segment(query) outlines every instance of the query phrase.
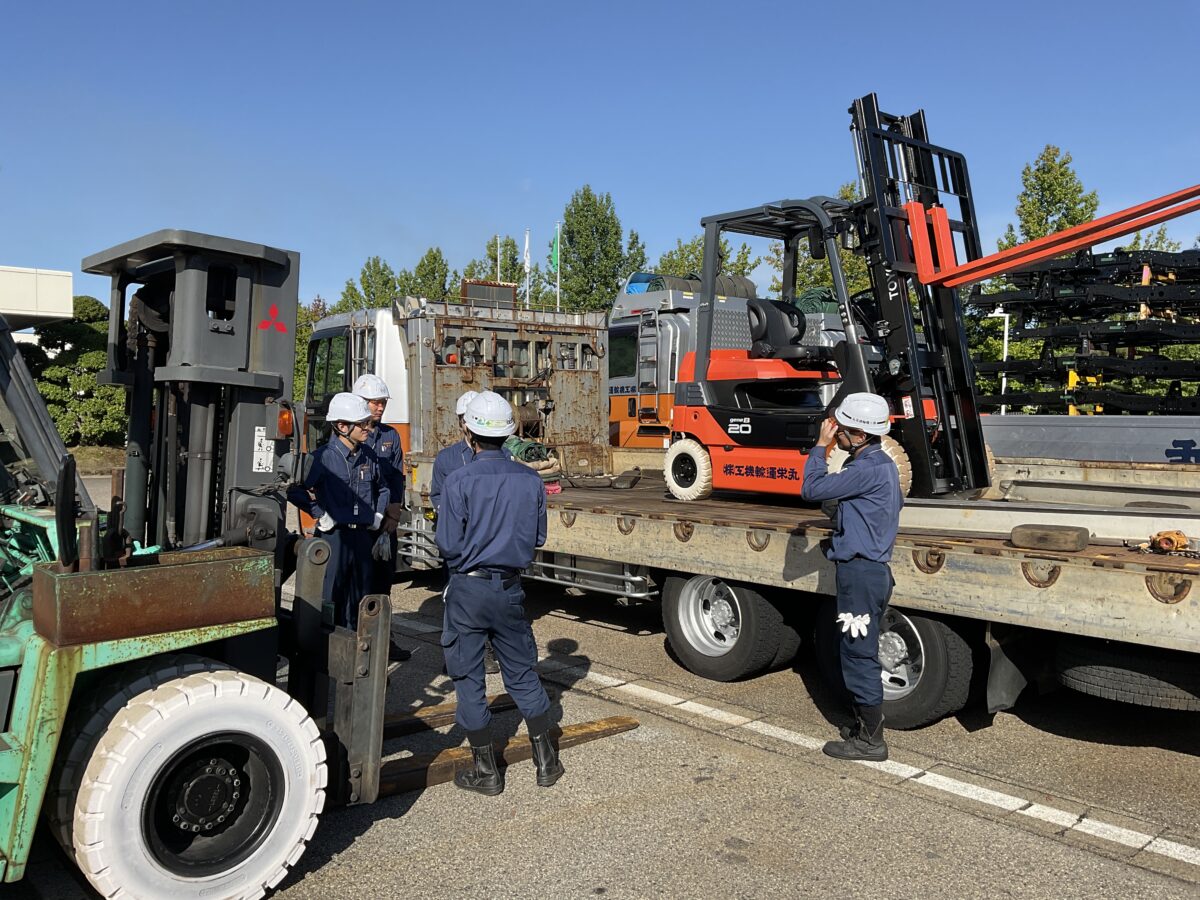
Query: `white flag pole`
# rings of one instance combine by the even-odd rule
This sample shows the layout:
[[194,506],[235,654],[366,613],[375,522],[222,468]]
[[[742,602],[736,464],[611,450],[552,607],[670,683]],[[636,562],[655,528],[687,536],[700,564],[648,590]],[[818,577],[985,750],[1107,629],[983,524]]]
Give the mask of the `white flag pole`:
[[531,273],[529,244],[530,234],[530,229],[526,228],[525,233],[524,258],[523,256],[525,274],[526,288],[525,305],[526,309],[530,309],[530,303],[531,299],[530,292],[530,283]]

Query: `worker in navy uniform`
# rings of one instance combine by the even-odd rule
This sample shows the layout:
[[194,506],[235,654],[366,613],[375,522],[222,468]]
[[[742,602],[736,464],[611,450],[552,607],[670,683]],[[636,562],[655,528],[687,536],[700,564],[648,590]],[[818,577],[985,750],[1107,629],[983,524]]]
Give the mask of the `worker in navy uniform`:
[[[388,487],[390,499],[385,514],[382,530],[372,547],[373,569],[369,592],[390,595],[396,569],[395,561],[397,545],[396,531],[404,508],[405,484],[403,464],[403,450],[400,436],[395,428],[382,422],[382,417],[391,393],[381,377],[371,373],[365,373],[354,382],[353,393],[365,399],[370,415],[370,430],[364,444],[375,455],[383,481]],[[389,645],[389,661],[406,661],[412,654],[391,641]]]
[[501,395],[486,391],[471,400],[464,414],[473,455],[471,462],[451,473],[444,482],[436,541],[451,573],[446,596],[442,640],[448,674],[453,678],[457,697],[456,721],[466,730],[473,755],[473,768],[456,773],[455,783],[461,788],[489,795],[499,794],[505,786],[493,752],[489,710],[485,693],[484,640],[490,638],[497,654],[505,686],[527,723],[539,786],[552,786],[565,772],[549,736],[551,722],[549,700],[536,672],[537,652],[531,628],[525,617],[521,572],[531,564],[536,548],[544,543],[547,529],[545,492],[542,480],[534,471],[505,456],[500,449],[504,439],[514,431],[512,407]]
[[[430,498],[431,504],[436,514],[439,508],[443,486],[446,478],[450,473],[463,467],[474,458],[474,451],[469,442],[469,434],[464,423],[467,406],[480,393],[471,389],[461,394],[456,401],[456,413],[462,440],[439,451],[435,459],[430,486]],[[495,674],[501,671],[493,648],[489,641],[485,648],[485,673]],[[443,563],[445,577],[448,584],[449,572]]]
[[331,550],[323,587],[324,598],[334,604],[335,624],[357,629],[359,602],[370,591],[374,565],[372,550],[380,534],[390,496],[373,453],[364,446],[369,430],[370,412],[364,399],[352,393],[338,393],[330,401],[327,416],[331,429],[330,439],[313,453],[311,464],[301,484],[294,484],[288,488],[288,499],[317,521],[316,534],[329,542]]
[[[882,761],[889,757],[883,733],[882,668],[878,657],[880,620],[886,608],[894,583],[889,566],[903,501],[896,464],[882,449],[882,437],[890,429],[890,410],[886,399],[873,393],[850,393],[821,427],[818,444],[808,456],[803,474],[802,497],[810,501],[839,501],[825,555],[836,565],[837,620],[817,626],[840,628],[840,659],[843,678],[852,700],[855,725],[841,730],[842,740],[827,742],[822,749],[827,755],[840,759]],[[828,472],[826,454],[835,445],[850,455],[840,473]]]
[[450,473],[464,466],[473,459],[474,453],[468,441],[468,436],[464,422],[464,418],[468,404],[479,394],[473,390],[467,390],[456,400],[456,413],[463,440],[440,450],[435,459],[430,486],[430,499],[433,509],[438,511],[444,481]]

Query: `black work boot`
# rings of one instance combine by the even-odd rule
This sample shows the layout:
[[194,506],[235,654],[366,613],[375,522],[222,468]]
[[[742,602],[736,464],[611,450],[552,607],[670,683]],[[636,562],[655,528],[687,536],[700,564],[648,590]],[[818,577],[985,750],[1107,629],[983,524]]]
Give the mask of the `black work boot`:
[[499,795],[504,789],[504,777],[497,763],[489,734],[486,741],[476,740],[477,736],[472,735],[471,746],[473,758],[473,768],[457,770],[454,780],[457,787],[489,796]]
[[825,754],[834,758],[853,761],[871,761],[880,762],[888,760],[888,749],[883,736],[883,715],[881,706],[855,706],[855,713],[858,720],[858,730],[845,728],[842,740],[827,742],[822,749]]
[[533,757],[537,769],[536,781],[538,786],[547,787],[554,785],[565,772],[565,768],[559,759],[558,754],[551,741],[548,731],[538,735],[530,735]]
[[484,668],[486,674],[496,674],[500,672],[500,667],[494,650],[490,641],[485,643]]

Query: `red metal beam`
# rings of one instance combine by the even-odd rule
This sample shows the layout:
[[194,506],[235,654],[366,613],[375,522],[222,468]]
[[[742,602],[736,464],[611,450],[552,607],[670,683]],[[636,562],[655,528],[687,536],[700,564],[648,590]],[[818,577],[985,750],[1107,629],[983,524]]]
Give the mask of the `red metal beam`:
[[[924,284],[956,287],[1030,267],[1039,262],[1147,228],[1200,209],[1200,184],[1190,187],[1054,234],[960,265],[956,263],[948,216],[944,208],[935,206],[927,212],[919,201],[905,204],[918,279]],[[937,263],[933,257],[931,243],[937,248]]]

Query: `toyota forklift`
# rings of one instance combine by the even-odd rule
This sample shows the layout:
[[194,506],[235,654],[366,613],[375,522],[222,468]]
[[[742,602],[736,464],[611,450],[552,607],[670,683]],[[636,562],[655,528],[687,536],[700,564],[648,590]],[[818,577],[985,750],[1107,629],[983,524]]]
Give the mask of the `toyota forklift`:
[[[680,358],[670,441],[664,465],[667,484],[675,498],[699,500],[718,490],[799,495],[806,452],[815,445],[822,422],[847,393],[870,390],[888,398],[895,425],[883,448],[897,463],[905,492],[922,498],[977,491],[988,486],[988,468],[958,292],[919,282],[907,232],[904,203],[948,204],[954,215],[951,226],[970,260],[981,253],[966,163],[962,155],[929,143],[923,112],[898,117],[881,112],[874,94],[856,101],[850,109],[863,198],[855,203],[823,196],[783,201],[704,218],[704,260],[697,308],[694,351]],[[728,233],[761,237],[783,243],[782,295],[779,300],[717,294],[721,238]],[[796,264],[801,245],[815,258],[829,260],[837,312],[802,312],[796,303]],[[864,255],[869,266],[871,289],[851,297],[841,259],[846,251]]]
[[[853,202],[822,196],[780,202],[704,218],[704,261],[696,307],[694,349],[680,357],[664,472],[670,492],[680,500],[699,500],[718,490],[798,495],[806,453],[815,445],[821,423],[846,394],[865,390],[883,395],[890,404],[893,427],[882,448],[896,461],[905,494],[918,498],[983,495],[990,484],[990,455],[983,438],[958,288],[1029,267],[1200,209],[1200,184],[1042,238],[983,257],[966,161],[960,153],[930,143],[923,111],[901,116],[882,113],[874,93],[856,100],[849,109],[862,199]],[[783,249],[782,296],[778,302],[721,290],[719,248],[725,232],[781,241]],[[837,313],[803,312],[796,306],[796,260],[802,241],[813,258],[829,260]],[[841,259],[843,251],[860,254],[868,263],[870,289],[850,296]]]

